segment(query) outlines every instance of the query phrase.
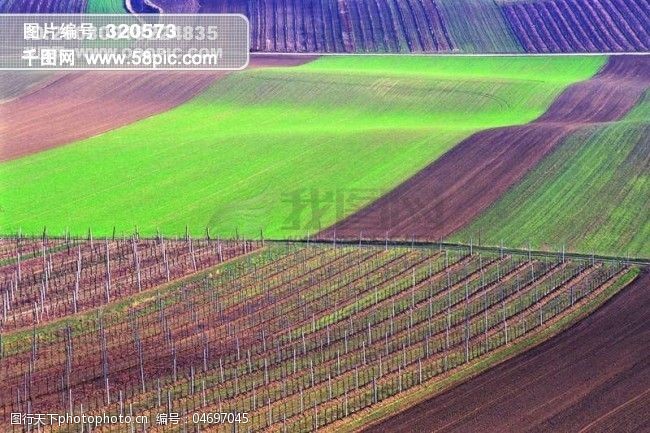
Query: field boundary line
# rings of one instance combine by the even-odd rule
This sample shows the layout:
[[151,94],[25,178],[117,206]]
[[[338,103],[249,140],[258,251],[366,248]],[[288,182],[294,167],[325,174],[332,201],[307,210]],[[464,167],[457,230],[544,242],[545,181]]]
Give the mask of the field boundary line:
[[602,52],[558,53],[468,53],[441,52],[421,53],[371,53],[367,52],[353,53],[312,52],[298,52],[294,53],[288,52],[272,52],[250,51],[250,57],[278,56],[281,57],[304,56],[314,56],[331,57],[344,56],[367,57],[381,56],[384,57],[582,57],[605,56],[643,56],[650,55],[650,52]]
[[358,240],[340,239],[332,240],[321,239],[295,239],[290,240],[276,239],[266,239],[267,242],[280,243],[295,243],[329,245],[334,243],[347,246],[354,245],[365,247],[372,246],[404,247],[421,248],[434,248],[461,251],[468,250],[502,254],[523,255],[540,258],[557,258],[563,255],[565,259],[569,259],[590,260],[608,262],[621,262],[633,265],[646,266],[650,266],[650,258],[614,256],[599,254],[590,254],[574,252],[550,251],[494,246],[481,246],[469,244],[449,242],[424,241],[418,240],[411,241],[403,240],[370,240],[362,239],[361,242]]

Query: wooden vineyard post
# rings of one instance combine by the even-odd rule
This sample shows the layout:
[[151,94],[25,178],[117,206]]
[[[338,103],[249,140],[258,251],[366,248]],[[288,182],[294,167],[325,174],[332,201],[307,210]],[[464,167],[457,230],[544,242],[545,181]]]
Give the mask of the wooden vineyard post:
[[141,280],[140,261],[138,249],[138,243],[135,237],[132,240],[132,250],[134,258],[134,262],[138,292],[141,292],[142,288],[141,284]]
[[166,279],[168,283],[170,280],[170,271],[168,259],[166,252],[166,242],[163,238],[161,241],[162,252],[163,258],[166,274]]
[[484,323],[485,345],[485,352],[486,354],[489,350],[488,331],[488,315],[487,294],[487,287],[485,287],[484,292]]
[[464,332],[465,336],[465,362],[469,362],[469,338],[470,334],[469,325],[469,312],[466,306],[465,315],[465,328]]
[[506,346],[508,343],[508,331],[506,315],[506,306],[505,299],[502,300],[503,318],[504,333],[505,341]]
[[105,285],[106,291],[106,303],[110,303],[111,280],[110,267],[110,257],[109,244],[107,239],[105,239],[106,257],[105,256],[106,268],[106,281]]
[[193,269],[196,273],[197,270],[197,266],[196,259],[191,236],[190,237],[188,233],[187,243],[188,242],[189,253],[190,253],[192,261]]
[[21,265],[21,254],[19,248],[17,248],[17,266],[16,264],[17,270],[17,282],[21,282],[22,278]]

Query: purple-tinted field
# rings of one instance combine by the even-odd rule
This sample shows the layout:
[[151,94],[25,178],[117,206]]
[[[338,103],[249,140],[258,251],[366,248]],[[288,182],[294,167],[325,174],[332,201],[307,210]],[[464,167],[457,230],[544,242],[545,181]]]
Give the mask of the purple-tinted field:
[[[465,52],[541,53],[552,52],[633,52],[650,50],[650,38],[647,24],[650,20],[650,7],[647,0],[128,0],[123,3],[124,10],[135,13],[241,13],[249,18],[251,26],[251,50],[265,52]],[[1,0],[0,12],[10,13],[27,12],[81,12],[94,9],[102,0]]]
[[[251,50],[256,51],[301,52],[446,52],[454,48],[446,27],[442,20],[438,5],[432,0],[249,0],[228,0],[222,1],[208,0],[201,3],[199,8],[185,8],[208,13],[242,13],[250,18],[252,37]],[[173,3],[168,0],[153,0],[155,4],[166,10],[166,5]],[[174,7],[179,8],[178,3],[174,2]]]
[[87,6],[87,0],[2,0],[0,3],[0,13],[81,13],[85,11]]
[[638,0],[542,0],[531,1],[502,2],[502,9],[515,34],[526,52],[610,52],[645,51],[650,48],[650,38],[648,31],[650,8],[648,1]]
[[[178,12],[180,7],[185,12],[235,12],[247,15],[251,21],[252,41],[251,47],[255,51],[299,52],[444,52],[453,51],[484,52],[488,46],[490,52],[519,52],[505,36],[513,32],[524,52],[620,52],[649,50],[650,41],[646,24],[649,20],[650,8],[646,0],[498,0],[497,14],[483,16],[479,27],[471,15],[472,10],[484,11],[495,7],[493,0],[476,0],[466,3],[435,0],[214,0],[173,2],[169,0],[151,0],[150,3],[167,12]],[[505,24],[500,38],[483,30],[477,35],[457,34],[479,28],[501,28]],[[448,14],[450,8],[467,9],[466,13]]]

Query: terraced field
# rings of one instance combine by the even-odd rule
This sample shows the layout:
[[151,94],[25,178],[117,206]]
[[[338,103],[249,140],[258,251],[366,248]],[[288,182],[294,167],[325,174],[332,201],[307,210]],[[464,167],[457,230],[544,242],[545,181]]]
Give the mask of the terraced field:
[[523,246],[530,242],[533,247],[559,250],[563,247],[576,251],[595,251],[612,254],[650,257],[650,125],[650,96],[646,93],[645,98],[621,121],[583,129],[571,135],[550,155],[518,184],[467,228],[454,235],[453,239],[481,238],[481,243],[496,245],[502,242],[514,246]]
[[[337,432],[363,420],[375,409],[401,396],[423,394],[447,382],[447,377],[463,378],[462,370],[512,349],[513,345],[529,344],[536,336],[604,291],[618,291],[632,280],[639,271],[619,263],[556,259],[422,248],[301,246],[285,243],[267,245],[259,251],[180,281],[127,297],[122,301],[57,321],[46,320],[31,329],[3,332],[0,353],[0,414],[28,410],[51,412],[71,410],[77,413],[150,415],[148,430],[162,431],[163,427],[152,423],[158,412],[177,412],[182,423],[165,427],[164,431],[181,431],[193,413],[213,411],[249,414],[245,428],[250,431],[308,431],[331,424]],[[52,275],[66,275],[68,266],[78,261],[78,248],[101,256],[101,247],[93,249],[88,240],[69,241],[78,246],[67,249],[65,239],[51,261],[34,258],[35,270]],[[87,275],[105,283],[124,274],[119,270],[90,267]],[[24,246],[21,239],[3,240],[2,249],[38,250],[38,240]],[[11,324],[12,308],[6,309],[8,292],[4,292],[2,329]],[[16,258],[0,267],[4,273],[17,273]],[[92,285],[79,286],[80,299],[93,292]],[[125,254],[130,254],[133,240],[124,242]],[[231,425],[211,426],[216,431],[231,429]],[[184,250],[189,241],[171,242]],[[59,289],[59,280],[52,280],[50,290]],[[67,431],[72,427],[64,425],[53,431]],[[107,425],[93,431],[111,431]],[[212,247],[205,257],[215,256]],[[151,240],[153,246],[166,241]]]
[[[293,69],[250,70],[218,80],[206,93],[179,108],[97,137],[9,162],[0,165],[0,183],[6,190],[0,222],[3,232],[40,233],[45,225],[51,233],[85,233],[90,226],[97,234],[130,233],[137,224],[142,234],[154,234],[159,227],[164,233],[182,233],[187,225],[198,235],[210,226],[214,233],[231,236],[237,233],[258,238],[262,229],[265,236],[304,236],[349,215],[413,174],[475,131],[492,127],[525,123],[539,116],[569,83],[588,78],[602,66],[605,58],[433,58],[347,57],[322,59]],[[31,107],[39,113],[38,102]]]

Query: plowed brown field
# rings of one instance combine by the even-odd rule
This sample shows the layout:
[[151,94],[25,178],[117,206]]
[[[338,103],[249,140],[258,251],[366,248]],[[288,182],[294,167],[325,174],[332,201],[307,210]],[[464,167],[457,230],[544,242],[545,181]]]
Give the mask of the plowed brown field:
[[0,148],[0,161],[5,161],[99,134],[169,109],[191,98],[211,83],[217,75],[213,73],[140,73],[86,72],[63,75],[44,87],[0,106],[0,132],[3,144]]
[[334,230],[339,238],[355,238],[362,234],[364,238],[437,239],[447,236],[465,225],[499,198],[505,191],[516,183],[563,139],[576,130],[586,125],[617,120],[630,110],[650,84],[650,56],[621,56],[611,58],[601,72],[591,79],[571,86],[561,94],[544,115],[530,124],[481,131],[464,140],[447,153],[393,190],[368,206],[321,233],[321,238],[333,238]]
[[47,84],[47,79],[53,75],[51,73],[46,71],[42,72],[26,72],[22,71],[20,72],[0,71],[0,104],[5,103],[13,99],[35,90],[41,86]]
[[[0,134],[2,144],[0,148],[0,161],[6,161],[93,136],[168,110],[192,98],[203,90],[219,77],[225,76],[226,72],[93,72],[63,74],[53,78],[48,84],[8,102],[0,105]],[[251,59],[250,67],[269,67],[294,66],[313,60],[314,56],[265,56]]]
[[650,357],[647,348],[650,337],[650,272],[645,271],[639,279],[593,314],[575,326],[533,349],[520,355],[445,393],[415,406],[384,422],[368,428],[365,432],[549,432],[637,432],[650,430],[650,422],[645,414],[650,408]]

